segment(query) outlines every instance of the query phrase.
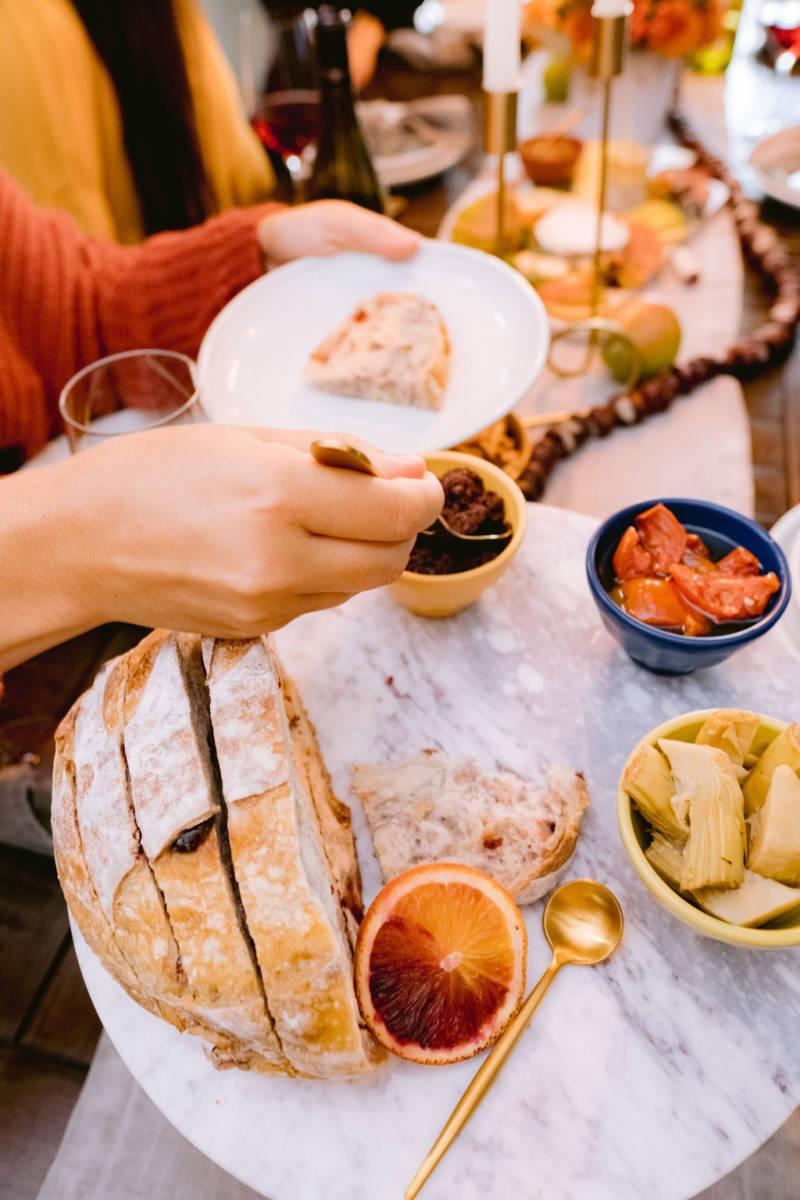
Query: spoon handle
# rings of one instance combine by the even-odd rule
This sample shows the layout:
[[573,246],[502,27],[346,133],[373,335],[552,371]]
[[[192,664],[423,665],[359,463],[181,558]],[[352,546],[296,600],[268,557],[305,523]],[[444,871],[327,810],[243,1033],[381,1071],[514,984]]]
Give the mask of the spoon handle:
[[554,958],[501,1036],[467,1087],[405,1193],[405,1200],[414,1200],[433,1171],[466,1124],[495,1080],[516,1043],[562,965]]

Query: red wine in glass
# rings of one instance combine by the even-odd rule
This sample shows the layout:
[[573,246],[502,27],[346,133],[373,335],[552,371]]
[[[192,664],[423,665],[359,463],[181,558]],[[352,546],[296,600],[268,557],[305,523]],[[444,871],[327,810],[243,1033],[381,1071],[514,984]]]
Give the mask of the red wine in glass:
[[766,37],[765,49],[767,57],[776,68],[787,74],[791,74],[800,61],[800,0],[775,0],[764,5],[759,15]]
[[274,92],[262,96],[251,119],[252,126],[264,146],[270,151],[279,155],[286,165],[293,182],[297,199],[302,201],[304,185],[309,176],[317,145],[320,115],[318,93],[310,90],[296,89]]

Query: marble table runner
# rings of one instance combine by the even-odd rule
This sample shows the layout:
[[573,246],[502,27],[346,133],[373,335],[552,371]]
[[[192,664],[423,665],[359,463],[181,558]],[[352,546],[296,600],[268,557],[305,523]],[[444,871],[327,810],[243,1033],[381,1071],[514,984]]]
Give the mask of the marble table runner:
[[[722,1177],[753,1151],[787,1118],[800,1098],[800,951],[765,953],[740,950],[701,939],[659,907],[636,878],[619,841],[614,812],[617,776],[631,746],[656,723],[683,711],[719,704],[748,706],[785,718],[797,716],[797,659],[771,634],[714,671],[680,679],[655,678],[631,664],[601,627],[585,584],[583,558],[593,521],[546,506],[531,506],[527,541],[511,570],[480,604],[456,618],[441,623],[412,617],[383,594],[364,595],[340,610],[305,618],[278,635],[281,652],[311,711],[339,794],[348,797],[350,764],[361,761],[399,761],[427,746],[537,778],[549,764],[567,763],[585,770],[593,800],[570,874],[595,876],[615,888],[627,916],[624,945],[608,965],[593,970],[573,968],[560,977],[482,1108],[426,1188],[426,1199],[448,1200],[685,1200]],[[370,1080],[322,1084],[213,1072],[197,1044],[137,1008],[79,944],[84,975],[105,1027],[136,1079],[171,1122],[209,1157],[270,1200],[397,1200],[477,1063],[431,1070],[397,1062]],[[529,979],[534,982],[548,961],[539,906],[529,910]],[[360,810],[353,807],[367,900],[379,886],[378,872]]]

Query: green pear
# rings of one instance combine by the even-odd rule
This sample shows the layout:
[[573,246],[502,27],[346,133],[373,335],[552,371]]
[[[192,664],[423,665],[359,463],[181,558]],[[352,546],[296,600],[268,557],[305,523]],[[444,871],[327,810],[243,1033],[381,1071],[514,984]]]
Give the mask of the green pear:
[[[644,300],[638,300],[628,305],[616,318],[639,357],[639,378],[646,379],[655,375],[669,367],[675,362],[681,343],[681,327],[675,312],[665,304]],[[632,353],[631,346],[624,338],[611,336],[603,348],[604,359],[617,382],[624,383],[630,379]]]

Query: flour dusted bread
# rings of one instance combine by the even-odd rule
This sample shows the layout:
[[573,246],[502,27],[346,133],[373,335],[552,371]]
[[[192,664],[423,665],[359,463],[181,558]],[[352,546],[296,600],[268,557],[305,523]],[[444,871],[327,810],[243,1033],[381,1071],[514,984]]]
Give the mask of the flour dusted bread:
[[[202,1036],[215,1065],[320,1077],[357,1074],[373,1068],[380,1054],[360,1024],[352,981],[351,938],[360,910],[360,888],[348,811],[335,800],[308,720],[295,694],[290,707],[268,642],[205,643],[205,664],[200,637],[158,632],[102,671],[59,729],[54,777],[53,828],[59,877],[75,921],[99,959],[137,1002],[178,1028]],[[329,847],[324,844],[323,826],[331,832]]]
[[[219,642],[206,646],[210,709],[227,813],[232,862],[265,986],[268,1003],[280,1042],[293,1064],[306,1075],[352,1075],[369,1069],[377,1057],[371,1037],[362,1028],[353,989],[351,947],[339,892],[322,837],[320,811],[330,803],[327,794],[314,794],[302,753],[294,754],[291,728],[276,664],[267,642]],[[347,830],[347,850],[357,877],[352,836]]]
[[305,371],[307,379],[319,388],[337,395],[437,411],[442,407],[450,370],[450,348],[447,330],[438,308],[429,300],[415,294],[387,292],[379,294],[363,302],[339,328],[329,335],[313,353]]
[[202,669],[199,638],[154,633],[129,654],[124,706],[124,745],[132,805],[144,849],[163,900],[192,999],[192,1010],[201,1024],[219,1033],[213,1044],[220,1065],[253,1057],[258,1068],[287,1069],[288,1065],[276,1037],[245,922],[239,908],[235,879],[227,868],[226,828],[216,786],[210,748],[209,718],[196,668]]
[[572,854],[589,797],[583,775],[565,767],[552,770],[540,787],[507,771],[494,774],[481,771],[473,761],[453,762],[437,751],[429,751],[398,765],[361,765],[354,768],[354,789],[363,804],[385,881],[413,866],[432,861],[454,861],[481,869],[502,883],[520,904],[531,903],[546,893],[557,881],[557,874]]

